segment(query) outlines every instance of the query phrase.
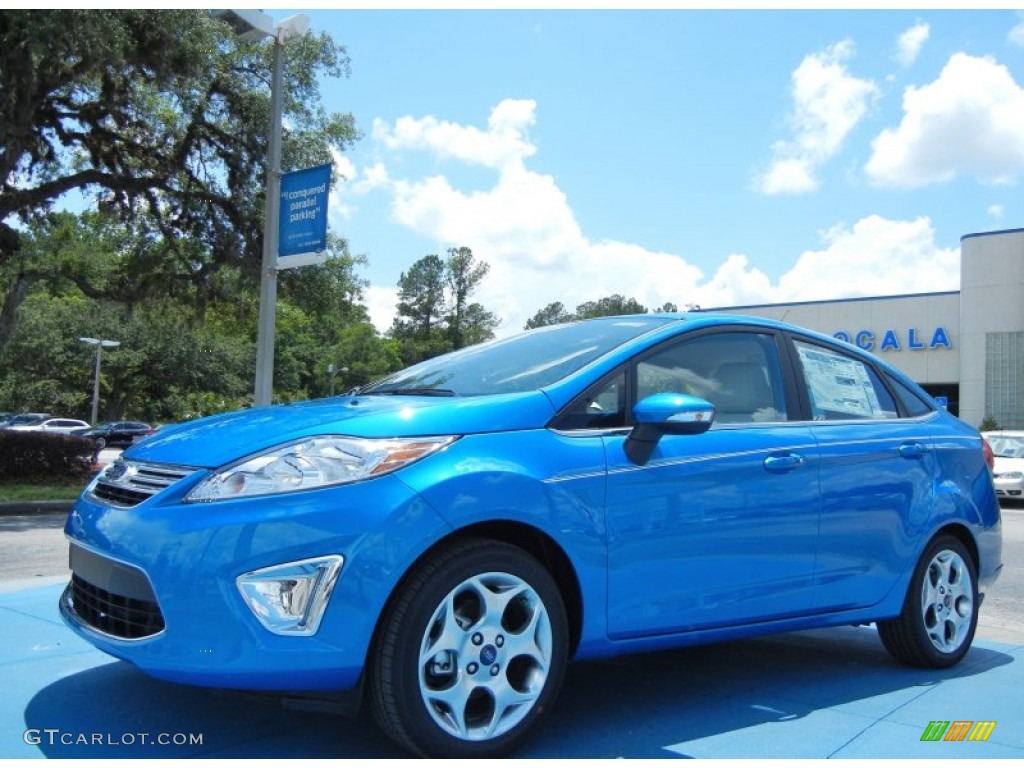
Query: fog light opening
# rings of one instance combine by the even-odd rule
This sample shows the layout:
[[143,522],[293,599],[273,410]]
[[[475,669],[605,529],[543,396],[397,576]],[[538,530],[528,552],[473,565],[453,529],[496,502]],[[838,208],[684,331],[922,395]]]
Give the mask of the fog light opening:
[[256,618],[271,633],[288,636],[308,636],[317,632],[329,599],[344,560],[339,554],[280,564],[241,574],[235,582],[243,599]]

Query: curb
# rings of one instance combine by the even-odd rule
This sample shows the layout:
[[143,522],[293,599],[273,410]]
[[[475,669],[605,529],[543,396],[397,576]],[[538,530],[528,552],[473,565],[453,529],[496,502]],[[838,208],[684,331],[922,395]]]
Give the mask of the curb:
[[0,501],[0,517],[8,516],[42,514],[69,513],[75,502],[75,498],[65,500],[31,501]]

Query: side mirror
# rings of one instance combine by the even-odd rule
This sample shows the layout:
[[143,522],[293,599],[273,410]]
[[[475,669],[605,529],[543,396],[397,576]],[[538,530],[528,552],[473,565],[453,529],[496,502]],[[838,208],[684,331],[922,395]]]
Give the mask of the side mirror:
[[661,437],[666,434],[699,434],[708,430],[713,422],[715,410],[712,404],[698,397],[674,393],[659,393],[647,397],[637,403],[633,410],[635,424],[624,445],[624,449],[630,460],[639,465],[646,464]]

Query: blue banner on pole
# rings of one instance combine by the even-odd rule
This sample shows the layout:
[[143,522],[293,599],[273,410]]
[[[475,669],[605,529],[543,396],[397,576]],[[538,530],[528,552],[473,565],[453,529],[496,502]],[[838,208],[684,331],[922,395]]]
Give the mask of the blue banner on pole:
[[282,175],[281,184],[278,256],[286,256],[322,251],[326,248],[328,196],[330,190],[332,165],[326,164],[321,166],[295,171]]

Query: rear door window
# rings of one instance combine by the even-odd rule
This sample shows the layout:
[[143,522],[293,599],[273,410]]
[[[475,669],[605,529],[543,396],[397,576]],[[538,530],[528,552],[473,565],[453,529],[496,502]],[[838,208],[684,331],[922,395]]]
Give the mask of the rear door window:
[[812,420],[819,421],[876,419],[894,419],[899,417],[898,405],[870,365],[863,361],[836,350],[795,339],[795,348],[809,396]]

